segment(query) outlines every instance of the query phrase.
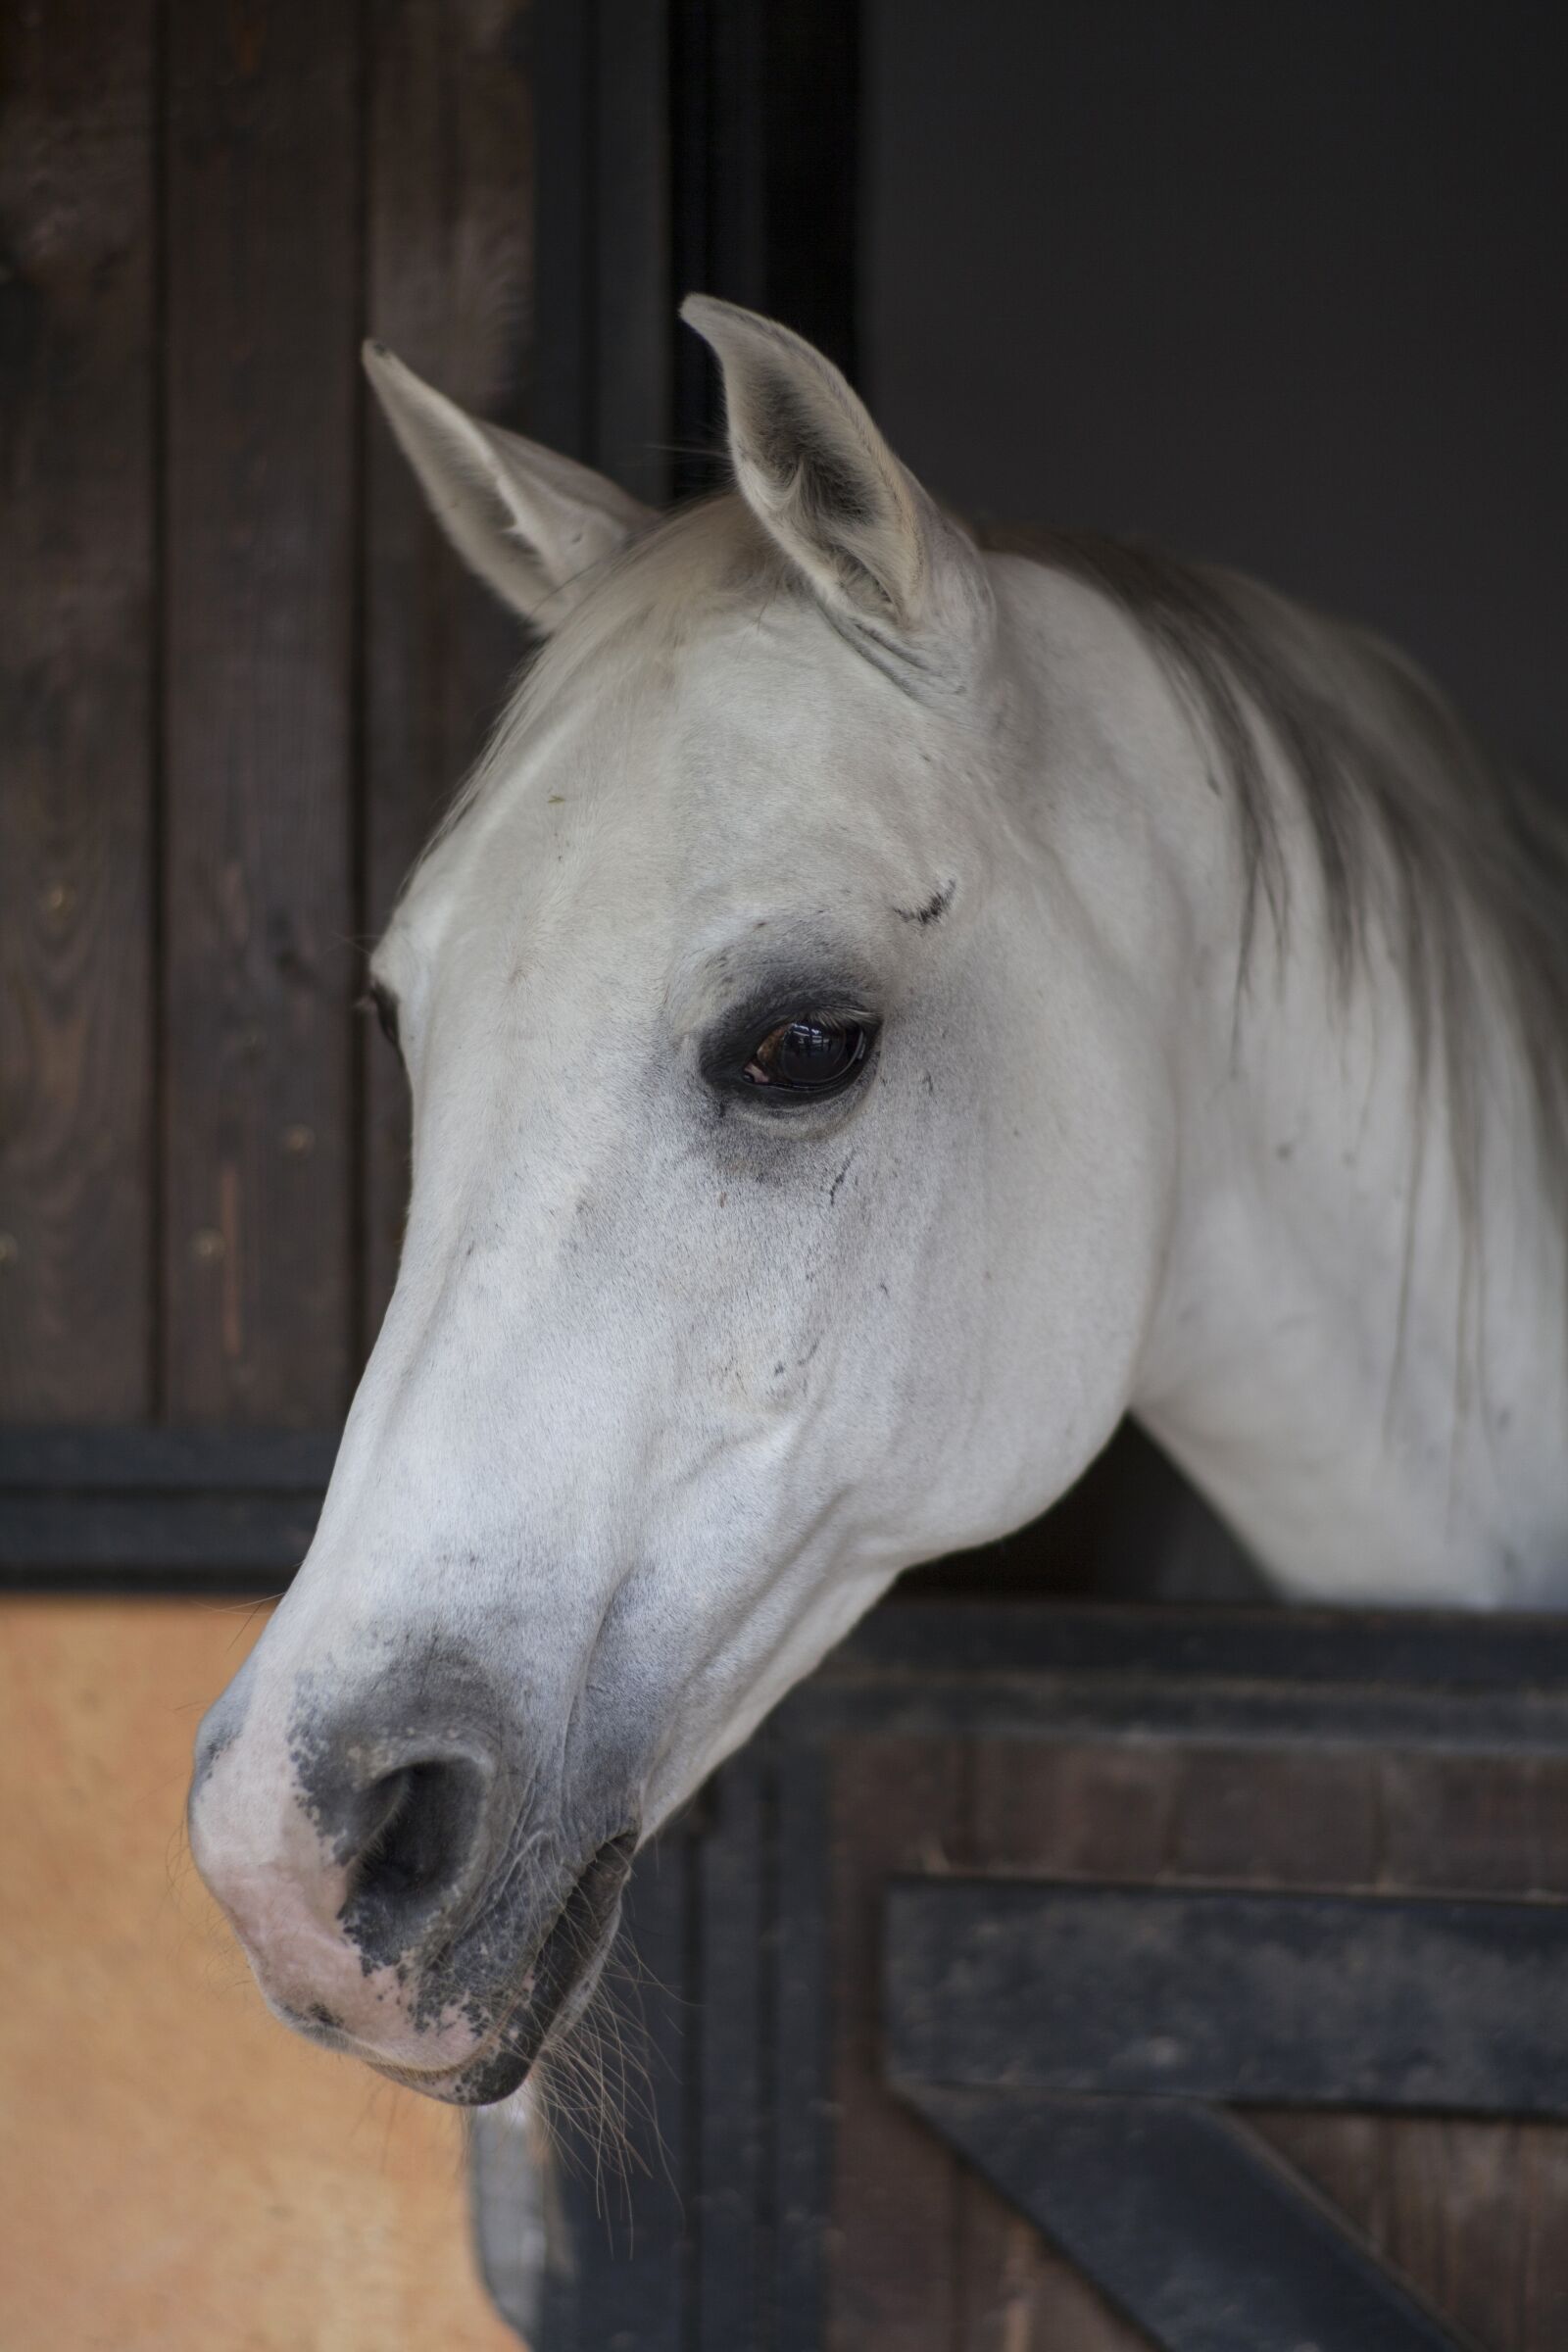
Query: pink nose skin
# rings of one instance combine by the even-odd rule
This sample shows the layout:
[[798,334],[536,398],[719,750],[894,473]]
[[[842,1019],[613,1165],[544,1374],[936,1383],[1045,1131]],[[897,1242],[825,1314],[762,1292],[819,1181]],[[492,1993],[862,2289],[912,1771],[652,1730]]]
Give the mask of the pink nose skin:
[[200,1752],[188,1818],[196,1866],[236,1931],[266,1998],[286,2023],[401,2074],[441,2076],[470,2065],[485,2050],[489,2022],[457,1985],[432,1997],[423,1986],[430,1960],[452,1944],[486,1879],[496,1767],[471,1740],[431,1734],[347,1743],[332,1770],[315,1774],[314,1792],[301,1782],[299,1745],[263,1717]]
[[476,2105],[507,2096],[521,2082],[547,2035],[572,2020],[590,1997],[618,1918],[621,1891],[637,1840],[636,1808],[601,1785],[580,1831],[529,1811],[532,1776],[510,1769],[498,1739],[509,1712],[467,1667],[445,1680],[422,1671],[399,1693],[395,1675],[385,1672],[334,1715],[301,1702],[299,1686],[246,1690],[243,1677],[207,1719],[200,1736],[189,1816],[192,1850],[200,1872],[239,1935],[266,1998],[286,2024],[445,2101]]

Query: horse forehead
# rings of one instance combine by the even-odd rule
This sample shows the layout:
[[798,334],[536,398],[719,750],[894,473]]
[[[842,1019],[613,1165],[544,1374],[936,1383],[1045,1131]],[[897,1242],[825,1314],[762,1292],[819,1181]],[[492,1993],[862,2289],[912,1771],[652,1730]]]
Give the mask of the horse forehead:
[[674,654],[653,634],[616,648],[596,677],[576,671],[564,693],[538,709],[416,875],[393,928],[473,947],[509,936],[573,961],[612,934],[623,950],[703,902],[764,913],[818,893],[845,908],[945,882],[971,824],[951,722],[933,720],[849,647],[804,598],[781,598],[773,605],[713,610]]
[[963,861],[977,826],[976,796],[966,789],[969,747],[955,727],[899,692],[814,612],[798,602],[778,615],[717,629],[695,655],[670,712],[661,806],[648,811],[680,845],[674,886],[683,896],[760,914],[818,901],[851,916],[858,900],[872,912],[892,894],[922,899]]

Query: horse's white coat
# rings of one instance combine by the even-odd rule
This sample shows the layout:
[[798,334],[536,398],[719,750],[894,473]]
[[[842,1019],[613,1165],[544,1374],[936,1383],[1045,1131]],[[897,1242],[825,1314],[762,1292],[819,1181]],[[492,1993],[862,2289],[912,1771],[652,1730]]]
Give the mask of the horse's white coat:
[[[544,1818],[575,1818],[583,1776],[620,1775],[651,1832],[908,1563],[1014,1529],[1061,1494],[1132,1409],[1225,1513],[1284,1592],[1327,1601],[1553,1603],[1568,1590],[1568,1365],[1562,1226],[1538,1155],[1522,1056],[1500,1009],[1490,1024],[1481,1199],[1466,1224],[1439,1083],[1418,1103],[1406,980],[1380,940],[1347,995],[1332,974],[1312,847],[1287,775],[1276,777],[1294,882],[1288,940],[1262,939],[1240,996],[1241,899],[1234,814],[1167,677],[1136,631],[1093,590],[1022,558],[982,557],[899,467],[839,377],[783,331],[709,304],[696,317],[723,360],[741,492],[643,538],[629,502],[546,461],[474,425],[384,360],[371,363],[396,426],[470,561],[546,628],[566,612],[468,802],[417,868],[374,962],[397,1003],[416,1113],[414,1192],[397,1293],[353,1410],[316,1544],[258,1652],[246,1728],[217,1767],[203,1860],[219,1881],[288,1803],[285,1721],[300,1673],[359,1685],[401,1626],[436,1626],[499,1662],[531,1752],[530,1801]],[[793,1115],[713,1092],[699,1063],[703,1038],[745,1002],[804,1009],[829,997],[881,1016],[877,1065],[849,1095]]]

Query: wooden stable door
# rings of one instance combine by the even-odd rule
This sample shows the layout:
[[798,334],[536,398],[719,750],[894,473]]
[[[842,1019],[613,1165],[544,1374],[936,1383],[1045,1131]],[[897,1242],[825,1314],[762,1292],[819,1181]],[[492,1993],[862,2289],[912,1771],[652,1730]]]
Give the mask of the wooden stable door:
[[540,2352],[597,2352],[630,2311],[642,2352],[1560,2352],[1568,2333],[1568,1629],[1561,1622],[1339,1619],[1290,1612],[894,1602],[876,1613],[634,1876],[630,1908],[668,2003],[644,1990],[664,2156],[647,2132],[613,2230],[568,2172],[556,2204],[564,2245]]
[[360,386],[359,341],[370,325],[460,398],[514,420],[524,374],[531,264],[531,118],[520,8],[479,0],[334,9],[282,0],[236,12],[188,0],[51,0],[7,24],[0,236],[10,334],[0,377],[0,689],[5,765],[0,804],[0,1423],[337,1427],[396,1266],[404,1186],[402,1075],[355,1013],[363,956],[427,829],[483,735],[520,648],[517,632],[450,558]]

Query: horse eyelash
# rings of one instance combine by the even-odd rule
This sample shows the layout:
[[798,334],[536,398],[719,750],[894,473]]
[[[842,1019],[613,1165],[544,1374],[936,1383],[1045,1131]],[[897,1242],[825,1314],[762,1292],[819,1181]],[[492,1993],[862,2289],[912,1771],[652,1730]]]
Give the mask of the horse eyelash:
[[389,992],[384,992],[372,986],[362,992],[354,1002],[357,1012],[374,1014],[379,1026],[401,1060],[403,1053],[396,1001]]

